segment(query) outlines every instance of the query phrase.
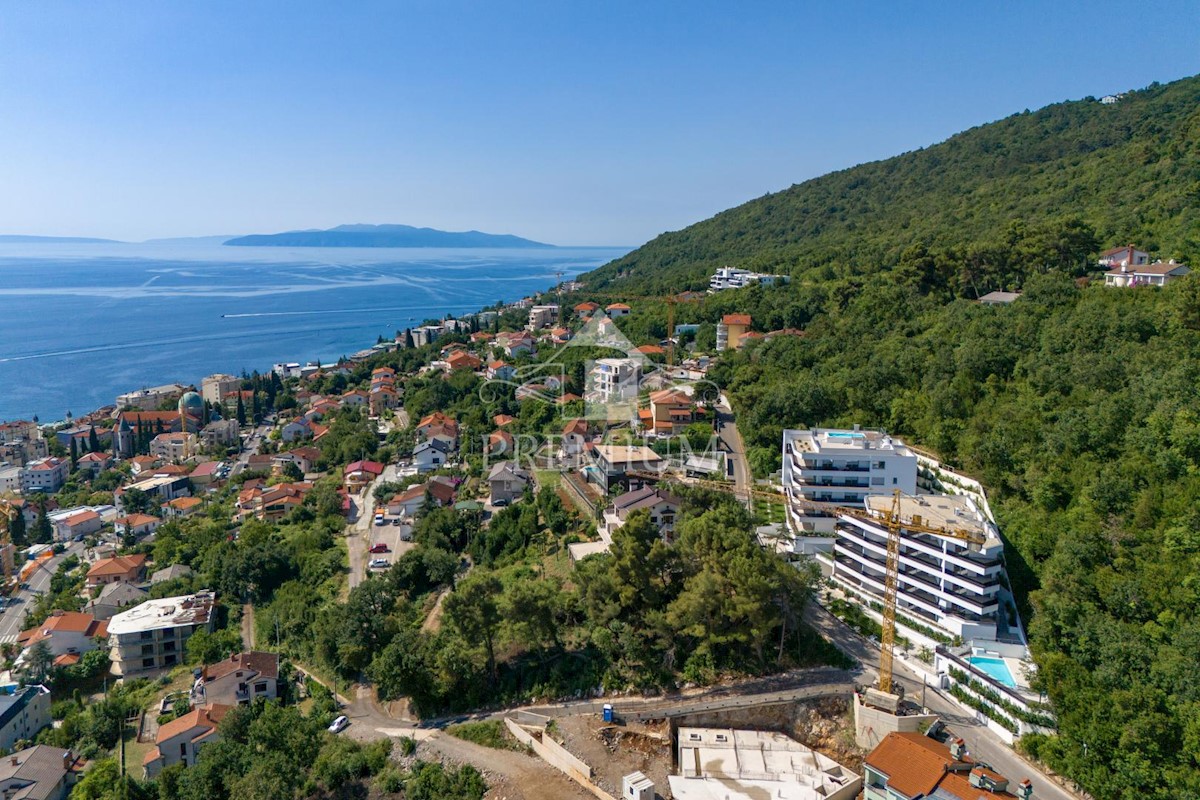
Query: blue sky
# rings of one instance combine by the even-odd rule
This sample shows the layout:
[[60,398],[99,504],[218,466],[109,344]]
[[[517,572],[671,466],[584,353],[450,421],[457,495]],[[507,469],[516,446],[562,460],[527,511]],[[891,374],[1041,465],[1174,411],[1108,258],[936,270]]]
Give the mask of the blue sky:
[[158,2],[6,3],[0,22],[0,232],[141,238],[272,231],[356,222],[390,222],[514,233],[560,244],[636,244],[755,197],[826,172],[933,143],[965,128],[1048,103],[1165,82],[1200,72],[1200,3],[1115,3],[595,2]]

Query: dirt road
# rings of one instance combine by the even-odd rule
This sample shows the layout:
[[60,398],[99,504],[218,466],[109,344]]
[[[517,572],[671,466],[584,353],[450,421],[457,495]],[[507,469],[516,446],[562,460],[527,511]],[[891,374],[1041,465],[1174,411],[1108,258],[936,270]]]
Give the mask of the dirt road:
[[486,797],[491,800],[595,800],[595,798],[561,773],[534,756],[514,751],[492,749],[458,739],[440,731],[419,744],[417,755],[423,757],[438,755],[458,764],[470,763],[484,773],[490,788]]

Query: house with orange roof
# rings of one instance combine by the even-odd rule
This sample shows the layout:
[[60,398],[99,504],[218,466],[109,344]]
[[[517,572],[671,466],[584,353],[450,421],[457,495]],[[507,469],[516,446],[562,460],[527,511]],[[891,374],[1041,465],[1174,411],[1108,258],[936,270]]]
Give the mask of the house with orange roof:
[[1001,800],[1030,800],[1034,794],[1028,778],[1014,784],[988,766],[967,756],[963,739],[953,738],[948,745],[917,732],[890,732],[864,760],[864,800],[894,800],[898,798],[935,797],[941,800],[978,800],[982,798]]
[[502,414],[495,414],[492,420],[494,425],[499,428],[502,428],[516,421],[516,418],[510,415],[501,413]]
[[86,508],[55,522],[55,538],[60,541],[74,541],[79,540],[83,537],[100,531],[103,525],[103,520],[100,514],[94,509]]
[[200,676],[193,686],[190,695],[191,704],[196,707],[231,706],[248,704],[257,699],[273,700],[278,698],[279,658],[278,654],[262,651],[248,651],[234,654],[220,662],[202,667]]
[[482,361],[476,356],[468,352],[461,350],[456,350],[447,357],[446,361],[449,371],[468,370],[478,370],[482,365]]
[[644,355],[664,355],[666,351],[663,347],[659,345],[648,344],[637,347],[636,350]]
[[570,402],[582,400],[582,397],[573,393],[568,392],[561,395],[554,400],[555,403],[560,406],[564,406]]
[[345,466],[344,471],[344,486],[349,493],[357,493],[368,486],[384,472],[384,464],[367,460],[359,460]]
[[399,394],[391,384],[374,385],[370,390],[368,402],[370,415],[377,417],[383,416],[385,412],[395,409],[399,404]]
[[196,708],[181,717],[159,726],[156,737],[156,747],[147,752],[143,762],[145,778],[152,779],[164,769],[179,763],[186,767],[196,765],[202,747],[219,740],[218,725],[232,706],[215,704],[206,708]]
[[498,430],[490,434],[487,445],[487,453],[490,455],[499,455],[510,454],[514,448],[514,437],[506,431]]
[[112,456],[106,452],[92,452],[82,455],[77,461],[77,469],[90,471],[93,477],[111,468],[113,461]]
[[349,407],[360,407],[364,406],[368,403],[369,397],[368,393],[361,389],[353,389],[342,394],[339,398],[341,405]]
[[493,339],[494,335],[489,332],[480,331],[470,334],[470,341],[475,344],[488,342]]
[[180,497],[169,501],[160,506],[164,519],[180,519],[189,517],[200,511],[203,501],[197,497]]
[[587,422],[583,419],[571,419],[565,425],[562,432],[562,442],[561,449],[563,457],[568,457],[582,454],[588,438],[589,431]]
[[565,344],[573,338],[574,334],[570,329],[563,327],[556,327],[550,331],[550,338],[553,343],[558,345]]
[[752,323],[751,315],[737,313],[724,315],[721,321],[717,326],[716,337],[716,348],[718,352],[738,349],[742,343],[742,339],[749,330]]
[[86,579],[88,588],[94,588],[113,583],[138,583],[144,580],[147,560],[146,554],[125,555],[97,560],[88,570]]
[[490,380],[502,380],[506,381],[511,380],[515,377],[516,372],[513,366],[502,360],[491,361],[487,366],[486,377]]
[[576,315],[577,316],[582,318],[590,316],[601,307],[597,303],[588,301],[574,305],[573,310]]
[[119,535],[132,535],[139,538],[153,533],[163,521],[157,517],[139,513],[118,517],[114,522],[115,532]]
[[17,643],[24,649],[17,661],[18,667],[26,663],[31,648],[40,642],[45,642],[52,656],[56,658],[66,655],[78,655],[98,648],[96,641],[107,637],[107,621],[96,620],[92,615],[79,612],[56,610],[40,624],[18,634]]
[[609,317],[622,317],[631,313],[631,307],[626,304],[617,302],[619,303],[612,303],[605,307],[605,311]]
[[144,455],[134,457],[128,460],[131,467],[131,473],[134,478],[138,477],[144,474],[148,474],[159,462],[159,459],[153,456]]

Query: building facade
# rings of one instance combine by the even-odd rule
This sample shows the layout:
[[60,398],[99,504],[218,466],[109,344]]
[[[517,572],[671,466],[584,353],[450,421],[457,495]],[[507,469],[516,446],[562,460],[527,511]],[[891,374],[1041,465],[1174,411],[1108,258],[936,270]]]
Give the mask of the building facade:
[[192,595],[188,595],[150,600],[115,616],[108,623],[110,654],[114,673],[123,676],[135,675],[150,670],[173,666],[184,661],[186,641],[197,630],[212,631],[215,596],[211,591],[201,590]]

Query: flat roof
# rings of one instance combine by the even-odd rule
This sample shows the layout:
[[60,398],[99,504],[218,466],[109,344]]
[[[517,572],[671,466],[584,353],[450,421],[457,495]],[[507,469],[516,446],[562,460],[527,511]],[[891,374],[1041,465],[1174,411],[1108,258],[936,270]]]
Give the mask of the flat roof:
[[194,594],[149,600],[133,608],[118,614],[109,620],[108,631],[111,636],[150,630],[171,628],[186,625],[204,624],[208,622],[216,596],[211,591],[202,590]]
[[[983,515],[973,501],[964,496],[932,494],[912,496],[901,494],[899,510],[902,520],[910,521],[918,516],[924,524],[936,527],[967,530],[983,536],[987,539],[986,545],[1000,544],[996,529]],[[868,495],[864,501],[868,511],[881,514],[889,512],[895,499],[893,495]]]
[[785,437],[790,440],[795,448],[804,452],[823,453],[831,455],[858,451],[869,450],[901,456],[914,456],[911,450],[901,441],[893,438],[883,430],[865,429],[854,430],[838,429],[811,428],[806,430],[793,429],[785,431]]
[[660,463],[663,459],[649,447],[641,446],[609,445],[596,445],[594,450],[598,455],[611,464],[628,464],[632,463],[653,464]]

